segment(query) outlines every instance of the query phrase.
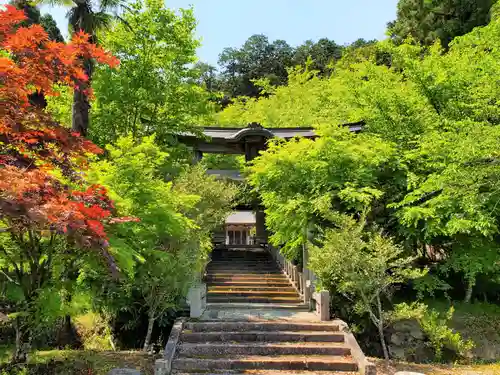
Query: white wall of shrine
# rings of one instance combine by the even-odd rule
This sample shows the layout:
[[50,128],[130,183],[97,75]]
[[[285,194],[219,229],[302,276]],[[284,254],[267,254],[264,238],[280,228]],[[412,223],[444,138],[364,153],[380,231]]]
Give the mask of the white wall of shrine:
[[254,225],[226,225],[226,238],[225,245],[253,245],[255,240],[254,239]]

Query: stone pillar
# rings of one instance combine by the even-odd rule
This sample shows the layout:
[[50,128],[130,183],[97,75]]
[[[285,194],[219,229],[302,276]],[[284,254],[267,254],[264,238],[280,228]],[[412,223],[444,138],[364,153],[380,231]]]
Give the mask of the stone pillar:
[[193,164],[197,164],[198,163],[202,160],[203,156],[203,152],[198,150],[194,150],[193,160]]
[[329,292],[325,290],[322,290],[322,291],[314,293],[313,296],[316,305],[315,308],[316,312],[318,315],[321,321],[329,321],[330,319],[330,303]]
[[304,302],[305,304],[309,304],[311,300],[311,284],[308,266],[308,252],[307,245],[303,243],[303,265],[302,276],[303,294]]
[[[304,303],[310,304],[312,295],[313,291],[314,293],[312,282],[312,276],[310,271],[308,267],[309,261],[309,257],[308,253],[307,242],[303,244],[303,270],[302,274],[303,280],[302,279],[304,292],[303,291]],[[306,235],[308,241],[312,239],[312,232],[309,225],[306,229],[305,227]]]
[[201,317],[206,308],[206,297],[207,289],[206,284],[202,283],[193,285],[188,292],[188,298],[190,309],[190,318],[197,318]]
[[256,209],[255,216],[256,214],[256,236],[257,244],[263,244],[267,243],[267,233],[265,225],[265,212],[260,209]]
[[250,143],[245,143],[245,161],[248,162],[252,160],[256,157],[258,156],[259,149],[260,149],[259,145]]

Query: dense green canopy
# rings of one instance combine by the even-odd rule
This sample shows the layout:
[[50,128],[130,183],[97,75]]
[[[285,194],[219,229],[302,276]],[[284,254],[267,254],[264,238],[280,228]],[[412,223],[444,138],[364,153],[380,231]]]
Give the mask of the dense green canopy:
[[[474,284],[475,277],[482,272],[498,272],[500,256],[496,236],[499,231],[500,205],[499,152],[498,145],[500,141],[499,112],[500,86],[496,83],[500,72],[500,19],[494,18],[490,24],[453,41],[446,54],[437,46],[427,49],[406,44],[396,47],[389,41],[380,43],[378,47],[392,54],[392,66],[378,65],[374,58],[351,64],[338,64],[329,78],[320,78],[312,72],[299,70],[291,72],[288,86],[275,88],[269,98],[239,102],[220,113],[217,118],[220,123],[246,123],[250,118],[267,126],[296,126],[304,123],[314,125],[322,137],[315,141],[306,140],[274,145],[249,168],[251,182],[263,199],[274,244],[286,244],[291,256],[305,238],[304,230],[309,222],[315,223],[318,230],[335,224],[337,214],[358,216],[364,212],[369,223],[381,227],[385,232],[405,241],[408,251],[419,253],[429,244],[450,254],[446,268],[465,273],[470,289]],[[366,126],[360,135],[347,134],[338,124],[365,120]],[[465,262],[463,258],[475,244],[474,257]]]
[[397,19],[389,24],[389,32],[391,36],[396,42],[400,43],[405,39],[409,37],[424,45],[430,45],[439,40],[443,46],[447,47],[453,38],[466,34],[476,27],[486,25],[490,19],[490,9],[496,0],[400,0],[398,4]]

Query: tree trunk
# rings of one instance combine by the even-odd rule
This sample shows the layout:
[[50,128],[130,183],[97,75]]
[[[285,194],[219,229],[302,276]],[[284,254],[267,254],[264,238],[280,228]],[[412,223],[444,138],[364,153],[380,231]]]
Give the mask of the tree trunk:
[[389,355],[387,347],[385,340],[384,330],[384,326],[383,313],[382,306],[380,298],[380,295],[377,294],[376,299],[378,312],[379,314],[378,320],[376,323],[378,330],[381,344],[385,360],[389,360]]
[[467,278],[467,288],[465,297],[464,302],[466,303],[470,303],[473,291],[473,288],[475,284],[475,277],[469,277],[471,278]]
[[383,325],[382,319],[377,326],[379,334],[381,344],[385,360],[389,360],[389,355],[387,346],[385,340]]
[[148,352],[150,348],[150,344],[153,328],[155,320],[155,318],[150,315],[149,317],[147,333],[145,339],[145,341],[143,349],[144,352]]
[[74,92],[72,110],[72,131],[78,133],[84,137],[88,135],[90,106],[89,99],[89,92],[91,84],[93,62],[89,60],[83,61],[85,74],[88,76],[88,81],[80,83]]
[[15,317],[15,324],[14,322],[16,336],[15,339],[15,349],[12,358],[12,363],[16,364],[19,363],[25,363],[27,359],[26,346],[24,343],[24,337],[21,320],[19,317]]

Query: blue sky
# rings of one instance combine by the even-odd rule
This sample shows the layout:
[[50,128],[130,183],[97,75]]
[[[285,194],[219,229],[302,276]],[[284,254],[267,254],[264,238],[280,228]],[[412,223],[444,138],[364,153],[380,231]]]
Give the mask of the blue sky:
[[[200,60],[213,64],[217,63],[218,55],[224,47],[240,47],[248,37],[254,34],[266,34],[270,40],[281,39],[285,40],[294,47],[309,39],[316,40],[325,36],[341,44],[350,43],[358,38],[373,39],[383,39],[387,23],[395,18],[397,0],[250,0],[165,0],[169,8],[185,8],[192,5],[198,22],[197,34],[202,40],[202,46],[198,52]],[[62,32],[67,34],[67,26],[64,9],[44,6],[41,13],[49,12],[54,16]],[[7,0],[0,0],[4,4]]]

